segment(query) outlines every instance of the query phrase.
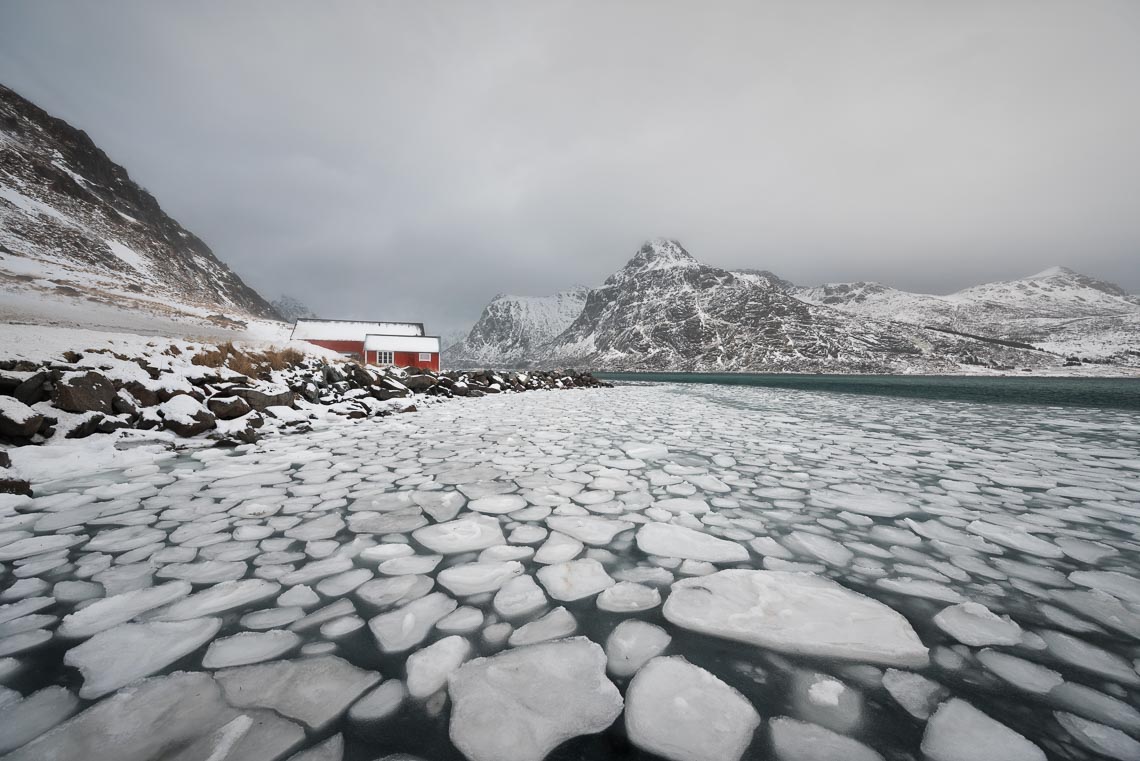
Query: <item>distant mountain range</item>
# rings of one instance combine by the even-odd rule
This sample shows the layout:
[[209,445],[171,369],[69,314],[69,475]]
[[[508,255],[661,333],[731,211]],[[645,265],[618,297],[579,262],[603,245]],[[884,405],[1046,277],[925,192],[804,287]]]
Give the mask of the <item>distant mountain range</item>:
[[1088,360],[1140,365],[1140,299],[1116,287],[1059,267],[1022,280],[985,284],[946,296],[907,293],[875,283],[845,283],[803,288],[762,270],[729,271],[701,264],[676,241],[660,239],[646,243],[623,268],[594,290],[579,289],[547,298],[498,296],[488,306],[468,336],[446,352],[452,366],[573,364],[611,370],[904,372],[957,372],[969,367],[1034,368],[1058,365],[1074,354]]
[[83,314],[124,310],[145,316],[223,325],[249,318],[278,318],[274,308],[213,254],[207,245],[166,214],[152,195],[133,181],[125,169],[109,159],[84,132],[51,115],[0,84],[0,283],[5,295],[0,306],[48,304],[57,314],[73,314],[80,323]]

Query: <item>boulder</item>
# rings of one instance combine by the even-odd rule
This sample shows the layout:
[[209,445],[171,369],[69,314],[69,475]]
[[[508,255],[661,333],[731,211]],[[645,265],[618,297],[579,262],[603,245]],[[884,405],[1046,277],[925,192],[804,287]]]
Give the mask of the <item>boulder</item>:
[[103,414],[96,412],[90,412],[85,415],[74,423],[66,432],[65,438],[72,439],[85,438],[95,433],[99,430],[105,419]]
[[12,395],[29,406],[48,399],[50,395],[50,374],[45,371],[40,371],[20,383],[14,390]]
[[268,389],[236,388],[232,389],[230,393],[243,399],[254,409],[263,413],[269,406],[293,406],[293,392],[284,387],[273,387]]
[[114,413],[118,415],[129,415],[132,419],[139,414],[139,406],[138,402],[132,394],[125,389],[120,389],[113,400],[112,405]]
[[239,396],[215,396],[207,400],[207,408],[220,420],[232,420],[243,416],[250,412],[252,407],[247,400]]
[[36,412],[30,407],[14,397],[0,396],[0,436],[12,438],[29,438],[39,430],[44,421],[44,416]]
[[435,386],[437,382],[435,377],[428,375],[414,375],[403,380],[403,385],[414,392],[423,392]]
[[112,382],[100,373],[93,371],[67,373],[55,383],[53,394],[53,403],[57,408],[70,412],[78,413],[92,411],[108,414],[113,413],[113,401],[116,391]]
[[141,407],[151,407],[156,406],[159,402],[158,394],[152,389],[138,381],[130,381],[123,386],[132,396]]
[[163,427],[181,436],[194,436],[216,427],[216,417],[199,402],[188,395],[182,394],[173,397],[162,404],[158,410],[163,419]]

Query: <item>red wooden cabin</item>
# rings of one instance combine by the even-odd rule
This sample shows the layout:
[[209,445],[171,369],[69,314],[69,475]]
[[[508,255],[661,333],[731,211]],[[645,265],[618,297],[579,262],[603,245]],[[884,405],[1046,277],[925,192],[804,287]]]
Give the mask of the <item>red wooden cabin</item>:
[[423,323],[301,319],[294,324],[291,338],[308,342],[367,363],[423,368],[438,371],[440,367],[440,342],[438,337],[426,336]]

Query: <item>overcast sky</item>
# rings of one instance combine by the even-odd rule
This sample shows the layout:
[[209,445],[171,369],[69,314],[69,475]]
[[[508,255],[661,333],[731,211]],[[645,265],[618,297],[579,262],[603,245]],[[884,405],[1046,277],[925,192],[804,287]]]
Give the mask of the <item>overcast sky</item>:
[[872,278],[903,288],[939,292],[1064,264],[1140,292],[1140,1],[1021,0],[713,2],[201,2],[9,1],[0,3],[0,81],[86,132],[174,215],[265,296],[294,293],[325,317],[422,319],[438,332],[471,322],[494,293],[547,294],[577,283],[598,284],[651,236],[678,237],[697,258],[716,266],[766,268],[801,284]]

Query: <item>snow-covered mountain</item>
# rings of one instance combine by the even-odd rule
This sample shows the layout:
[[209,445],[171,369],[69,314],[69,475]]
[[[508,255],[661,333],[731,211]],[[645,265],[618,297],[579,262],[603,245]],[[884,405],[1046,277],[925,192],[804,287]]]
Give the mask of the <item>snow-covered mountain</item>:
[[[508,330],[500,333],[496,322],[482,320],[472,332],[487,350],[482,356],[448,357],[455,364],[575,365],[614,370],[908,372],[953,372],[964,364],[1021,367],[1056,363],[1058,359],[1044,353],[965,338],[901,323],[861,317],[827,307],[809,304],[784,292],[788,284],[769,273],[735,273],[701,264],[676,241],[660,239],[647,242],[624,267],[609,277],[601,287],[588,291],[580,311],[565,330],[526,352],[516,351]],[[514,354],[494,353],[497,346],[510,346]]]
[[446,349],[447,362],[453,366],[473,366],[487,363],[512,365],[524,362],[534,356],[537,349],[566,329],[582,311],[589,289],[579,286],[550,297],[537,297],[498,295],[485,307],[479,319],[463,339]]
[[215,257],[208,246],[163,212],[155,198],[131,179],[126,170],[108,158],[85,133],[54,117],[0,84],[0,281],[4,295],[0,300],[0,318],[29,320],[70,320],[83,325],[92,314],[107,319],[164,319],[196,321],[204,326],[233,325],[250,318],[278,318],[272,306]]
[[1116,286],[1061,267],[1054,267],[1022,279],[982,284],[947,295],[909,293],[871,282],[839,283],[792,291],[803,300],[864,316],[946,328],[962,332],[1027,343],[1055,353],[1140,365],[1140,298]]
[[317,314],[301,300],[288,294],[284,294],[270,303],[278,315],[287,322],[291,323],[295,322],[299,319],[310,318],[316,318]]

